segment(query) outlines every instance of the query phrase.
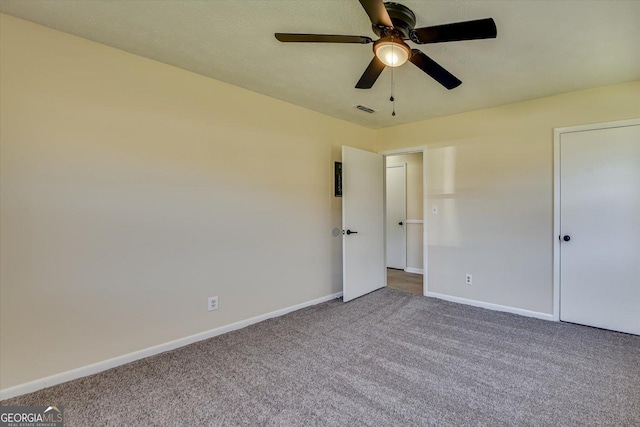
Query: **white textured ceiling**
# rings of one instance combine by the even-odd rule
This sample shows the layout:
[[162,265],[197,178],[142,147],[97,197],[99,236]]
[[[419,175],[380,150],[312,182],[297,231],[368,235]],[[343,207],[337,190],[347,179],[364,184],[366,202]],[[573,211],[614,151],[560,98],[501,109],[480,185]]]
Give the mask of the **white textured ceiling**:
[[[371,45],[343,44],[285,44],[275,40],[273,32],[292,32],[363,35],[375,38],[367,16],[357,0],[215,0],[203,1],[157,0],[153,1],[133,0],[0,0],[0,11],[127,51],[179,67],[368,127],[377,128],[587,88],[640,79],[640,1],[532,0],[465,1],[398,0],[414,11],[417,17],[417,27],[490,17],[494,18],[498,31],[497,39],[445,43],[417,46],[464,82],[460,87],[449,92],[410,63],[395,69],[396,116],[392,117],[389,99],[391,70],[387,68],[371,90],[360,90],[353,87],[373,56]],[[377,110],[373,115],[355,109],[359,103]]]

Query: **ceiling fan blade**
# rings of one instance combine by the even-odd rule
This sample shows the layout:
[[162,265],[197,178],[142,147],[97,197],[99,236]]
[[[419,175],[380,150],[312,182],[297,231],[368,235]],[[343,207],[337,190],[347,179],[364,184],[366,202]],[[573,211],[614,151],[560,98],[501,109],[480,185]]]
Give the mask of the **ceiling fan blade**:
[[365,10],[371,21],[373,25],[386,27],[393,28],[393,24],[384,4],[382,0],[360,0],[361,5]]
[[374,84],[384,69],[386,65],[380,61],[375,55],[372,60],[358,82],[355,87],[359,89],[370,89]]
[[408,60],[449,90],[453,89],[463,83],[457,78],[426,55],[421,51],[416,49],[412,49],[412,55]]
[[441,25],[414,29],[411,35],[411,40],[416,43],[421,44],[455,41],[494,38],[498,35],[495,23],[491,17],[485,19],[475,20]]
[[276,33],[275,33],[276,39],[282,42],[298,42],[315,43],[313,42],[322,43],[345,43],[368,44],[374,42],[371,38],[364,36],[335,35],[313,34]]

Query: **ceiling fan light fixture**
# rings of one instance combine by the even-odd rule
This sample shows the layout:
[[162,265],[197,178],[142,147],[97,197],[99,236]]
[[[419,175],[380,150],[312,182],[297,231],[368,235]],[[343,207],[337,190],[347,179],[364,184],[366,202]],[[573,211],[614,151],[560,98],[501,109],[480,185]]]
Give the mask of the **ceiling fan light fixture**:
[[408,45],[401,40],[387,39],[383,38],[374,43],[374,53],[379,60],[387,66],[396,67],[403,65],[409,58],[411,54],[411,50]]

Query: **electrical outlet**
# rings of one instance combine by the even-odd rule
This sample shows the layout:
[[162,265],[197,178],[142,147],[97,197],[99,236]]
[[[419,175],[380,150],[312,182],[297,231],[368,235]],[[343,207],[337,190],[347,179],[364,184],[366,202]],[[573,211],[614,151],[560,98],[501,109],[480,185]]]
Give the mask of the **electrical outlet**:
[[216,296],[208,298],[208,311],[211,311],[216,310],[219,308],[218,305],[218,296]]
[[465,281],[466,285],[472,285],[472,275],[470,274],[466,274],[466,276]]

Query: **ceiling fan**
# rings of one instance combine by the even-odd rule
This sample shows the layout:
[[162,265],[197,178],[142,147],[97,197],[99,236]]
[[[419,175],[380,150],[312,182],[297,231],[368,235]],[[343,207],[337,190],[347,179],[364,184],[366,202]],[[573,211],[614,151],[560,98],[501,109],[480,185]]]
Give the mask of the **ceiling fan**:
[[462,82],[420,50],[410,48],[404,40],[410,40],[417,44],[424,44],[468,40],[495,38],[497,34],[494,20],[490,18],[419,28],[415,28],[416,18],[414,12],[402,4],[378,0],[359,0],[371,20],[373,32],[380,37],[377,41],[365,36],[313,34],[275,33],[276,39],[282,42],[304,42],[373,44],[374,57],[357,83],[355,88],[368,89],[372,87],[386,66],[395,67],[402,65],[408,60],[449,90],[459,86]]

